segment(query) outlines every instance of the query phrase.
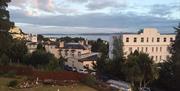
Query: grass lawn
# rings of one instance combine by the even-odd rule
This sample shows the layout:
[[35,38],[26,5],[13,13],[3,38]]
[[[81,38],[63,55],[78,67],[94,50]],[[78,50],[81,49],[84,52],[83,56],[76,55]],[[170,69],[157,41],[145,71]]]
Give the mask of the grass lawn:
[[[57,91],[58,88],[59,90],[60,91],[96,91],[96,90],[85,85],[81,84],[66,86],[52,86],[54,87],[50,86],[47,86],[41,85],[37,87],[33,88],[21,89],[11,89],[7,87],[8,82],[12,80],[14,80],[16,79],[11,78],[8,78],[0,77],[0,91]],[[17,79],[16,80],[20,80],[21,79]]]

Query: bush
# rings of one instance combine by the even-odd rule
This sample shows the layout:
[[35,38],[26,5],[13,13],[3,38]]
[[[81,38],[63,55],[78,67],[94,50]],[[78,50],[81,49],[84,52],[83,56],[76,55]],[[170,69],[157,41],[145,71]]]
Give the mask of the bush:
[[17,80],[13,80],[8,83],[8,87],[16,87],[18,85],[18,81]]
[[89,75],[83,79],[82,80],[83,83],[88,85],[92,86],[97,84],[97,81],[95,77],[91,75]]
[[11,78],[16,76],[16,72],[12,71],[9,72],[4,74],[4,77],[10,77]]

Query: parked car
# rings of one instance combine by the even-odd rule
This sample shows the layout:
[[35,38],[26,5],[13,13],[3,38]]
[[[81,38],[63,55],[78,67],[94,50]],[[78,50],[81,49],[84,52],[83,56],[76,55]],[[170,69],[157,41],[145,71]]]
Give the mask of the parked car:
[[88,73],[87,69],[80,69],[76,72],[87,74],[88,74]]
[[72,71],[72,67],[70,67],[66,65],[64,68],[66,69],[64,70],[71,71]]
[[72,71],[77,72],[77,68],[76,67],[72,67]]
[[109,84],[109,86],[118,90],[119,91],[132,91],[132,89],[130,84],[123,81],[111,80],[109,80],[105,83]]

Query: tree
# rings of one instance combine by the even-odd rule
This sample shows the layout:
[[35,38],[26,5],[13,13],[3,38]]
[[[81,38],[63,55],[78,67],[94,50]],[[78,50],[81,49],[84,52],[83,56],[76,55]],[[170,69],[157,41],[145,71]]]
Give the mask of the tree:
[[136,50],[135,52],[129,55],[128,54],[127,60],[124,66],[124,71],[127,81],[130,81],[132,85],[138,87],[136,86],[140,87],[138,88],[145,87],[150,83],[156,79],[157,79],[159,75],[158,75],[159,73],[157,68],[153,62],[152,58],[149,57],[148,54],[144,53],[138,53]]
[[95,41],[90,41],[90,45],[92,45],[91,51],[96,52],[98,52],[103,53],[101,54],[107,56],[108,55],[109,45],[107,42],[99,38]]
[[10,22],[9,17],[10,19],[9,14],[9,13],[6,9],[8,6],[7,2],[8,3],[12,0],[0,0],[0,56],[2,57],[1,59],[5,61],[5,59],[9,59],[7,57],[7,51],[11,46],[12,38],[10,34],[8,32],[9,29],[14,26],[14,23],[12,22]]
[[44,46],[42,45],[44,44],[39,43],[37,46],[37,50],[39,50],[46,51]]
[[13,42],[11,47],[8,51],[8,53],[7,53],[11,61],[17,63],[22,63],[22,62],[24,55],[26,55],[28,50],[25,42],[23,41],[18,40],[14,40],[14,42]]
[[37,36],[37,40],[40,42],[44,40],[44,36],[39,34]]
[[123,68],[122,67],[124,63],[125,60],[124,55],[123,46],[123,42],[121,38],[120,37],[122,36],[114,38],[113,47],[113,52],[112,50],[113,58],[111,63],[110,64],[112,65],[111,69],[112,67],[111,71],[113,75],[121,79],[122,80],[124,80],[124,75],[122,71]]
[[8,65],[9,61],[9,59],[7,55],[6,54],[2,54],[0,57],[0,65]]
[[12,1],[10,0],[0,0],[0,31],[7,31],[12,27],[14,26],[14,23],[9,20],[10,16],[9,15],[9,11],[6,10],[6,9],[8,6],[7,2],[8,3]]
[[174,75],[173,80],[174,90],[176,91],[180,89],[180,87],[177,85],[180,84],[180,22],[178,27],[174,27],[174,28],[176,31],[176,36],[175,40],[172,45],[171,50],[172,55],[171,59],[174,64],[173,65],[173,77]]
[[13,40],[12,39],[11,35],[7,32],[0,31],[0,55],[4,53],[5,53],[9,52],[7,51],[12,45]]

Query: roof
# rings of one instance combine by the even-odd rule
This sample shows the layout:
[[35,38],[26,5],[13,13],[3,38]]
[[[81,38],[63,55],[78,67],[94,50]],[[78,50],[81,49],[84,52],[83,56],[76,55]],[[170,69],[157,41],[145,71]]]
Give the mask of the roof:
[[87,61],[96,61],[98,57],[98,55],[93,55],[83,58],[79,59],[80,62]]
[[78,43],[67,43],[65,44],[63,49],[81,49],[85,50],[86,48],[86,46],[84,46]]
[[28,42],[25,44],[30,45],[38,45],[38,43],[36,42]]

